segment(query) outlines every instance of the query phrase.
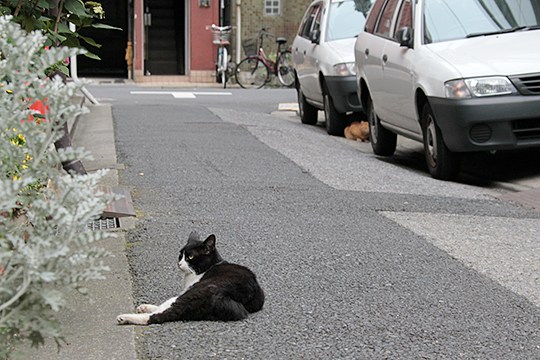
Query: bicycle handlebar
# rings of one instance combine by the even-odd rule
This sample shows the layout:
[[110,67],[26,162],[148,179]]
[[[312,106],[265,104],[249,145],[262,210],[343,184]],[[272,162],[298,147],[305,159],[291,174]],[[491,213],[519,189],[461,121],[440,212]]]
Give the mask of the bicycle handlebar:
[[263,36],[271,37],[275,37],[275,35],[273,33],[269,32],[267,28],[261,28],[258,33],[258,36],[259,38]]
[[221,27],[214,24],[210,25],[205,26],[206,30],[213,29],[211,30],[222,31],[228,31],[233,29],[233,27],[231,26],[223,26]]

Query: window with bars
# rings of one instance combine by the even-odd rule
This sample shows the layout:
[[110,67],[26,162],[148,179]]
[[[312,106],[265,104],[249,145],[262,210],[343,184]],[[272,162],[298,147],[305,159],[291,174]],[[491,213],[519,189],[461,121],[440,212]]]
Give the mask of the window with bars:
[[264,0],[264,15],[269,16],[275,16],[280,15],[280,5],[281,1],[279,0]]

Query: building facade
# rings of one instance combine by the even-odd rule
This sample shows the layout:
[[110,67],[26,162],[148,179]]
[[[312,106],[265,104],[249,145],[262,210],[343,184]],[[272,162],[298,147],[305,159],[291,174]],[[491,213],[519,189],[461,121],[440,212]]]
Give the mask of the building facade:
[[[288,41],[289,47],[293,40],[303,15],[312,0],[241,0],[241,4],[237,10],[232,13],[232,23],[240,29],[240,35],[241,39],[254,38],[259,30],[264,27],[276,36],[285,37]],[[271,39],[267,39],[264,47],[267,54],[275,53],[276,49],[276,43]],[[235,55],[239,48],[236,44],[237,36],[233,41]],[[237,56],[232,59],[237,62]],[[240,56],[244,56],[243,50]]]
[[[230,25],[234,26],[230,49],[231,61],[236,62],[245,55],[240,45],[243,39],[254,37],[263,26],[277,36],[284,36],[291,43],[302,16],[310,1],[301,0],[113,0],[101,0],[106,13],[105,23],[124,29],[121,31],[97,30],[90,34],[102,47],[93,51],[101,57],[101,61],[83,59],[79,60],[79,76],[108,76],[129,78],[139,83],[170,82],[215,83],[215,63],[217,47],[212,42],[211,32],[206,28],[212,24]],[[274,39],[267,39],[265,45],[266,54],[275,53],[276,47]]]

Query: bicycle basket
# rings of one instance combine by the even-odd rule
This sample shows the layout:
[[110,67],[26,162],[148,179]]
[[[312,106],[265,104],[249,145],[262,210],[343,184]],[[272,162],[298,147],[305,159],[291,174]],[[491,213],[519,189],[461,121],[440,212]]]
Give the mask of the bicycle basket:
[[230,42],[231,36],[231,30],[226,30],[212,29],[212,40],[213,44],[220,44],[224,42]]
[[243,39],[242,44],[243,48],[246,56],[257,55],[258,51],[257,45],[257,40],[258,39],[254,38]]

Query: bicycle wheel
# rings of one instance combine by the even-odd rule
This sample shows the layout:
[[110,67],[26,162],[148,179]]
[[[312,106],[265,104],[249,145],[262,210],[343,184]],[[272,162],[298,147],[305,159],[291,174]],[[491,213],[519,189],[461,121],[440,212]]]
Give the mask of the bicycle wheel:
[[287,50],[282,52],[277,62],[277,73],[278,79],[282,85],[289,87],[293,86],[295,82],[295,77],[293,67],[293,60],[292,56],[291,51]]
[[222,48],[220,47],[218,47],[217,51],[217,55],[215,68],[216,82],[221,84],[222,80],[221,66],[222,60],[221,61],[222,57],[221,56],[222,52]]
[[221,72],[221,81],[224,89],[225,88],[226,88],[227,79],[228,63],[228,53],[227,49],[223,46],[222,56],[220,64]]
[[260,88],[268,81],[269,75],[269,70],[267,66],[261,61],[259,57],[255,56],[251,56],[244,59],[237,65],[235,72],[235,77],[238,84],[243,88]]

